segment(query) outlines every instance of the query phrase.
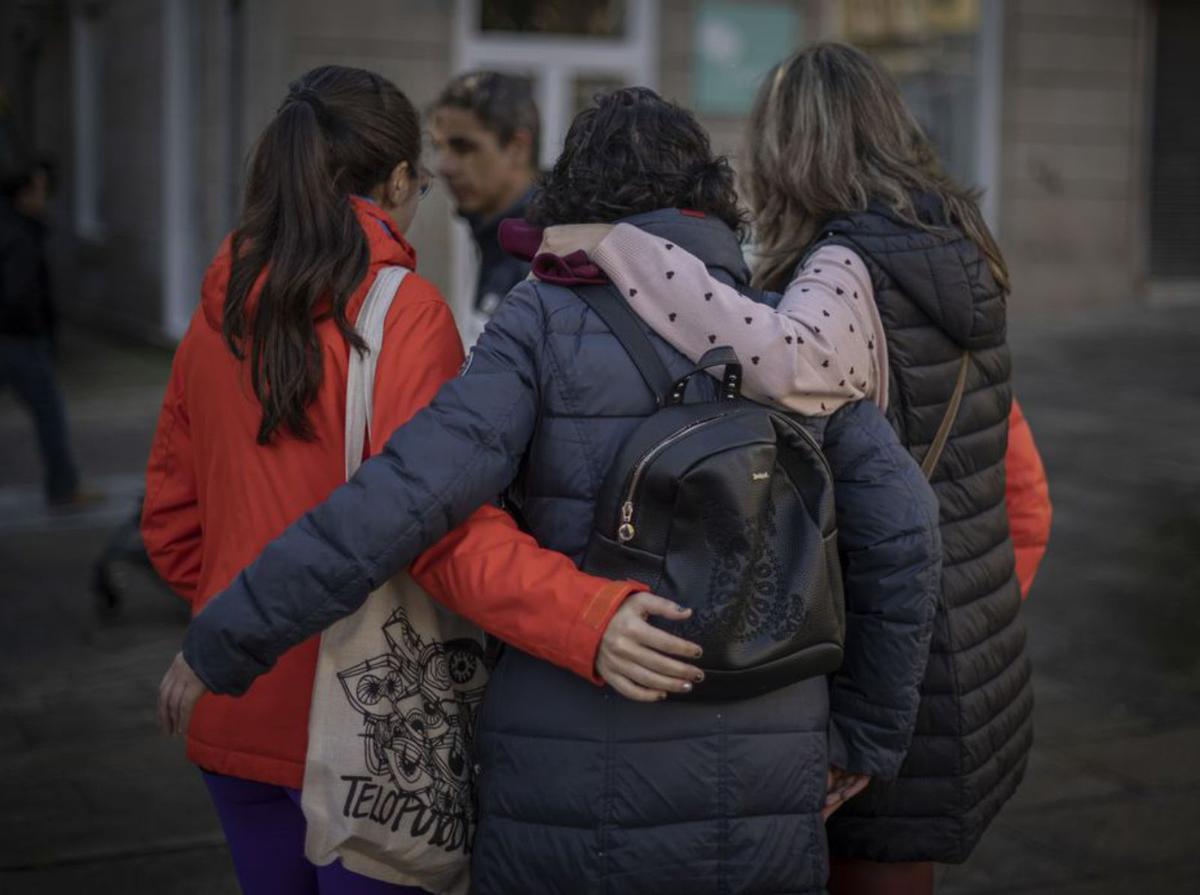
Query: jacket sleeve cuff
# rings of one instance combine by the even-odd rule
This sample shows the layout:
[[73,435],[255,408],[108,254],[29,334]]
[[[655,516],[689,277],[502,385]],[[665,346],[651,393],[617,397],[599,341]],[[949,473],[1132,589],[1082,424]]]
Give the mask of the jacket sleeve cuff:
[[598,648],[609,623],[625,599],[634,593],[650,590],[644,584],[628,581],[612,581],[601,586],[586,604],[568,631],[564,649],[567,669],[598,686],[604,686],[604,681],[596,672],[595,665]]
[[835,711],[831,713],[828,729],[829,737],[829,764],[851,773],[868,775],[873,779],[887,781],[896,779],[907,754],[907,748],[900,748],[896,745],[872,740],[855,727],[861,727],[861,723],[854,719],[842,716]]
[[828,763],[832,766],[847,771],[851,760],[848,748],[839,726],[831,715],[828,727]]
[[210,692],[217,693],[232,694],[238,688],[216,678],[207,666],[202,652],[193,638],[185,636],[184,642],[181,649],[182,654],[189,667]]
[[273,662],[262,662],[251,656],[246,650],[236,648],[234,634],[213,621],[218,613],[211,611],[213,605],[211,601],[209,606],[191,620],[185,633],[181,652],[190,668],[212,693],[241,696],[258,676],[270,669]]

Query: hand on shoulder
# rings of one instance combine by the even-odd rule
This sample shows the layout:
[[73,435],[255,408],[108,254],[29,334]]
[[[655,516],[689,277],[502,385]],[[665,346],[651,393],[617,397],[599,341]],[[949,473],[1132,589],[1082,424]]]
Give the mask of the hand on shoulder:
[[542,241],[537,254],[549,253],[560,257],[564,257],[580,250],[591,256],[599,244],[615,227],[611,224],[571,224],[547,227],[543,232]]

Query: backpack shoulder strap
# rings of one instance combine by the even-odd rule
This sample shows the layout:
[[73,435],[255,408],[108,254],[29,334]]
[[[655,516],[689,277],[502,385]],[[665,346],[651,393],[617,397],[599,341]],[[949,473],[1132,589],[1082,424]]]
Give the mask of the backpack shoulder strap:
[[639,319],[612,285],[583,285],[573,289],[604,322],[618,340],[635,365],[660,406],[666,402],[675,383],[668,370],[655,350]]
[[355,330],[367,345],[363,353],[350,348],[347,381],[345,427],[345,477],[350,479],[362,463],[364,441],[370,431],[373,407],[373,389],[378,355],[382,346],[384,326],[388,312],[401,284],[409,271],[404,267],[392,266],[380,270],[370,288],[355,323]]
[[964,350],[959,367],[955,387],[949,405],[936,433],[933,441],[921,464],[921,470],[927,479],[932,479],[945,447],[962,403],[970,364],[970,353]]

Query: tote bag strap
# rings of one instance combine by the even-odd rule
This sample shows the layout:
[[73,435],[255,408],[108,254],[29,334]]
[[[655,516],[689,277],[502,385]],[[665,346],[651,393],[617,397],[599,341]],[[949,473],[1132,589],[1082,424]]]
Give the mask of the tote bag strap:
[[926,478],[931,480],[940,460],[959,412],[964,394],[971,357],[969,352],[964,352],[961,357],[957,374],[955,386],[949,405],[926,455],[921,465],[921,469]]
[[350,479],[362,463],[364,440],[369,434],[372,420],[373,388],[379,351],[382,347],[384,326],[388,312],[403,280],[409,271],[405,267],[389,266],[380,270],[368,292],[355,323],[355,330],[367,345],[364,353],[350,348],[347,382],[345,426],[345,477]]

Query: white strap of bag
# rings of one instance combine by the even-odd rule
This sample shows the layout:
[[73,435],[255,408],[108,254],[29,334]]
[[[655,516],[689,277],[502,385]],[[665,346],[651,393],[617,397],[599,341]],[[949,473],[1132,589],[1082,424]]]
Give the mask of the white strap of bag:
[[362,353],[350,347],[347,382],[345,428],[345,477],[350,479],[362,463],[364,442],[370,432],[372,417],[374,382],[379,350],[382,346],[384,326],[388,312],[403,280],[409,271],[399,265],[382,268],[377,275],[365,299],[355,324],[355,329],[366,344],[366,351]]

